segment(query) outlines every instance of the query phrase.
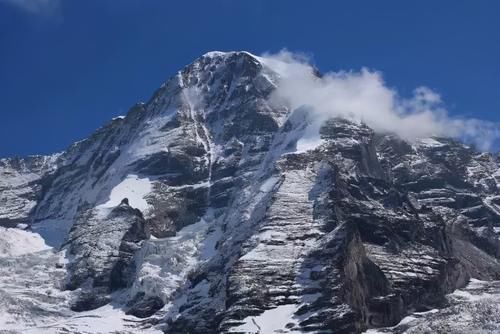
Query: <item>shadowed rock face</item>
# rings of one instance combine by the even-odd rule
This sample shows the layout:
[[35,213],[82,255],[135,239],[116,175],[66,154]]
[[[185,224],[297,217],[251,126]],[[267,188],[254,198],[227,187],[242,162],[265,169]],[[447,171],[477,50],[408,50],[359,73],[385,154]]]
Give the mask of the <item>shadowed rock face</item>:
[[96,308],[110,301],[106,297],[108,293],[127,287],[132,279],[135,269],[133,261],[133,255],[141,247],[141,242],[149,237],[149,231],[141,212],[129,206],[126,200],[119,205],[105,213],[95,209],[91,209],[83,213],[76,221],[71,230],[68,238],[69,252],[73,257],[68,269],[68,282],[66,288],[71,290],[82,288],[72,308],[79,311]]
[[367,329],[396,325],[405,315],[448,305],[447,294],[466,285],[470,279],[499,280],[500,177],[498,157],[476,151],[447,138],[429,138],[410,144],[390,134],[376,134],[370,127],[343,119],[329,119],[321,128],[322,145],[302,153],[295,149],[307,126],[308,111],[291,109],[283,102],[270,101],[269,96],[280,82],[279,75],[261,59],[244,52],[216,53],[204,55],[166,82],[147,103],[134,106],[125,118],[113,120],[89,138],[52,157],[1,160],[0,222],[13,225],[20,221],[29,221],[33,230],[51,236],[60,232],[59,245],[68,252],[66,289],[73,290],[71,308],[83,312],[112,302],[132,315],[160,324],[166,333],[357,333]]

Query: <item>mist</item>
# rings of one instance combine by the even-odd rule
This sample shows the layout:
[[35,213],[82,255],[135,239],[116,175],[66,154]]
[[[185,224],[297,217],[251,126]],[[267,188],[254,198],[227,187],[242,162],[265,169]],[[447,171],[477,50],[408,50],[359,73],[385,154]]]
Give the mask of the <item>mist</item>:
[[292,109],[306,107],[310,110],[312,122],[307,134],[309,142],[319,139],[318,129],[323,121],[333,117],[344,117],[357,122],[363,122],[379,133],[393,133],[411,142],[432,136],[453,137],[473,144],[481,150],[490,150],[494,142],[500,138],[500,128],[499,124],[472,118],[450,117],[440,95],[428,87],[422,86],[415,88],[412,95],[408,97],[401,96],[395,88],[390,87],[385,83],[381,72],[365,68],[358,71],[346,71],[330,72],[317,76],[308,57],[303,55],[284,50],[276,54],[264,54],[261,60],[280,75],[280,83],[270,99],[287,102]]

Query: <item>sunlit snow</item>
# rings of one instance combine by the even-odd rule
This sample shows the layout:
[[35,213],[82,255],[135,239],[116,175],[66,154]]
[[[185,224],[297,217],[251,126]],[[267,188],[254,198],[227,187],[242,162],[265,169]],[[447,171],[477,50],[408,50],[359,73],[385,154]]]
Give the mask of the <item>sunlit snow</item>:
[[140,178],[136,175],[130,174],[124,180],[112,189],[107,202],[97,207],[100,208],[112,208],[120,204],[123,199],[127,198],[129,202],[129,205],[144,212],[148,209],[148,204],[144,197],[151,192],[152,188],[149,178]]
[[50,247],[46,245],[44,239],[39,234],[15,228],[8,228],[0,227],[0,257],[4,257],[17,256],[25,254],[49,249]]

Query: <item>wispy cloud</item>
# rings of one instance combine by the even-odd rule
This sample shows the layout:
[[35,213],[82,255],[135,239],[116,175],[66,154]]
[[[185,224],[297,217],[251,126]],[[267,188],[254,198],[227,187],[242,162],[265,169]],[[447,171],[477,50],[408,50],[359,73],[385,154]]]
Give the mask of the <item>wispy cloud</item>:
[[314,123],[311,127],[312,131],[317,131],[324,120],[333,117],[344,117],[365,123],[376,131],[394,133],[405,139],[410,141],[431,136],[443,136],[459,138],[472,142],[480,149],[488,150],[494,142],[500,138],[500,124],[477,119],[454,117],[449,115],[439,94],[427,87],[417,87],[411,97],[403,97],[393,88],[387,86],[380,72],[364,68],[359,71],[351,71],[329,72],[320,77],[315,75],[308,57],[301,54],[292,53],[286,50],[275,54],[266,54],[262,57],[268,65],[280,74],[281,81],[272,98],[286,101],[293,108],[307,107],[312,113]]
[[46,16],[58,16],[60,13],[61,0],[0,0],[1,2],[15,6],[18,8],[23,10],[32,14]]

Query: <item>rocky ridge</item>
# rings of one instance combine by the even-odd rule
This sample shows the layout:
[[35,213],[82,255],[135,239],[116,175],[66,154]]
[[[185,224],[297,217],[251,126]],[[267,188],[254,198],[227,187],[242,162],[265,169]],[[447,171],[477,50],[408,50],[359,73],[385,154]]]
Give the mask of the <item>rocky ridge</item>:
[[[280,82],[280,76],[265,59],[243,52],[211,52],[194,61],[160,87],[147,103],[134,106],[125,118],[116,118],[89,137],[55,156],[0,160],[0,224],[9,228],[23,222],[65,257],[53,275],[60,299],[39,304],[41,296],[30,294],[31,301],[16,310],[16,320],[9,320],[8,329],[15,331],[28,324],[29,329],[59,319],[73,319],[50,329],[54,332],[68,330],[92,333],[96,330],[75,326],[77,315],[116,305],[131,327],[177,333],[356,333],[371,328],[394,326],[407,315],[450,305],[446,295],[467,285],[471,278],[489,282],[500,278],[500,188],[499,158],[448,138],[426,138],[411,144],[391,134],[376,133],[366,125],[344,119],[329,119],[321,128],[321,145],[306,151],[297,151],[297,143],[310,123],[307,109],[292,110],[285,101],[272,101],[269,97]],[[11,296],[14,290],[0,286],[1,294]],[[66,305],[54,313],[52,302]],[[46,251],[31,255],[50,258]]]

